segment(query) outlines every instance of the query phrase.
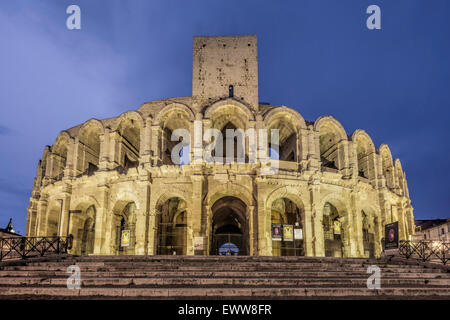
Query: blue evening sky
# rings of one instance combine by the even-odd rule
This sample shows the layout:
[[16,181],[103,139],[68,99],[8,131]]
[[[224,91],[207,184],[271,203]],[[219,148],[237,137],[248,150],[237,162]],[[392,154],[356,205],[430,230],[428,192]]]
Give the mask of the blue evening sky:
[[[389,144],[394,158],[400,158],[406,174],[416,219],[449,218],[450,196],[447,185],[450,181],[449,149],[450,87],[450,0],[359,1],[355,0],[265,1],[229,0],[225,1],[205,0],[161,1],[16,0],[0,2],[0,226],[4,228],[11,216],[17,231],[25,233],[26,212],[37,165],[45,146],[53,143],[59,132],[93,118],[107,118],[137,108],[144,102],[157,99],[191,95],[192,39],[193,35],[227,35],[254,34],[258,35],[259,85],[260,101],[296,108],[306,120],[313,121],[322,115],[332,115],[342,123],[348,134],[359,128],[368,131],[377,147],[383,143]],[[70,31],[66,27],[66,9],[71,3],[81,6],[82,29]],[[381,6],[382,30],[367,30],[366,25],[366,8],[372,4]]]

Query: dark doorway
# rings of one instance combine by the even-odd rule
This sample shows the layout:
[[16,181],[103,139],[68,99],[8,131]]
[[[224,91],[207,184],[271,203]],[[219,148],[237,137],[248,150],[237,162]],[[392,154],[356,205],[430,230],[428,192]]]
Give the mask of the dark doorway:
[[210,254],[213,255],[249,255],[249,245],[248,240],[249,236],[248,232],[247,213],[247,207],[243,201],[235,197],[227,196],[220,199],[213,205],[212,210],[213,215],[212,222],[212,240]]

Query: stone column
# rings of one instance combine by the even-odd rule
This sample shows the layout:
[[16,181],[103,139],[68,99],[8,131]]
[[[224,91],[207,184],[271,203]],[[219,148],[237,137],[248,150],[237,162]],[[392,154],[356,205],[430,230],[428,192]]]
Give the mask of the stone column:
[[68,143],[66,161],[66,166],[64,170],[64,178],[62,179],[72,179],[75,175],[75,171],[76,161],[75,157],[76,149],[76,145],[75,140],[76,139],[70,138]]
[[145,176],[141,176],[139,183],[139,193],[141,201],[139,209],[135,211],[136,216],[135,233],[136,244],[135,247],[135,255],[141,255],[148,254],[148,221],[150,217],[149,213],[150,211],[150,183]]
[[158,213],[155,207],[152,205],[149,216],[148,220],[147,229],[147,235],[148,233],[147,240],[147,254],[150,255],[155,255],[156,253],[156,241],[157,225]]
[[151,160],[152,150],[151,146],[152,140],[152,119],[153,118],[149,117],[145,119],[145,125],[143,129],[141,131],[141,135],[140,156],[140,164],[147,166],[151,165]]
[[320,200],[318,195],[319,191],[319,187],[318,185],[319,181],[313,181],[314,185],[312,185],[308,188],[310,196],[311,217],[314,234],[312,240],[314,246],[314,250],[315,256],[325,256],[325,246],[323,226],[323,208],[318,208],[316,204]]
[[304,223],[304,233],[303,238],[304,236],[305,250],[305,255],[308,256],[314,256],[313,237],[313,223],[312,212],[311,208],[309,204],[305,204]]
[[71,197],[71,186],[67,183],[64,188],[64,191],[62,195],[62,210],[60,223],[59,230],[59,235],[63,236],[67,236],[67,229],[69,221],[68,220],[70,207]]
[[265,200],[266,194],[263,192],[265,183],[265,179],[257,176],[255,183],[258,191],[257,196],[257,225],[258,233],[257,231],[258,251],[258,255],[263,256],[268,256],[272,255],[271,226],[271,214],[270,209],[265,209]]
[[112,217],[112,212],[109,212],[109,188],[106,184],[99,187],[99,192],[98,201],[100,206],[96,210],[95,232],[94,249],[94,254],[111,254],[111,234],[110,225]]
[[37,218],[38,222],[37,227],[36,236],[45,236],[47,220],[46,222],[47,215],[47,212],[48,202],[46,198],[42,197],[41,198],[38,203]]
[[319,136],[318,132],[314,131],[313,127],[311,124],[308,128],[307,138],[308,144],[307,142],[308,148],[307,158],[309,161],[308,166],[308,170],[314,171],[321,168],[320,167],[321,163],[320,162],[320,149]]
[[162,157],[161,153],[163,152],[161,143],[162,137],[162,129],[158,126],[160,125],[152,125],[151,128],[151,146],[152,162],[152,166],[156,166],[160,164],[162,161]]
[[[207,238],[208,231],[207,228],[202,229],[203,224],[205,220],[203,209],[203,201],[202,203],[203,195],[203,189],[204,177],[200,175],[191,176],[192,184],[192,188],[191,207],[188,213],[187,222],[187,228],[188,232],[187,237],[187,254],[192,255],[196,254],[194,248],[194,237],[202,237]],[[210,254],[206,249],[208,245],[205,239],[204,246],[204,253]]]
[[109,163],[110,157],[109,148],[110,150],[110,129],[106,127],[104,133],[99,136],[100,143],[99,162],[99,170],[103,171],[108,169],[112,169]]
[[255,235],[256,231],[254,227],[254,222],[255,206],[249,206],[248,209],[248,215],[249,235],[249,249],[250,247],[249,255],[252,256],[256,255],[256,252],[254,247],[256,243],[255,238],[256,238]]

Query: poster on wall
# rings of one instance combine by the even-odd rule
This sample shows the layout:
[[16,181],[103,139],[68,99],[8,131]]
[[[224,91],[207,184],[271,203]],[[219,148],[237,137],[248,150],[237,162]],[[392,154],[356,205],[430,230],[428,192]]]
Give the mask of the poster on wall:
[[335,235],[340,235],[341,233],[341,223],[339,221],[335,220],[333,226],[333,231]]
[[121,247],[126,247],[130,245],[130,230],[122,230],[121,235],[121,241],[120,243]]
[[282,239],[282,235],[281,224],[272,224],[272,240],[275,241],[281,241]]
[[294,231],[294,240],[303,240],[303,236],[302,229],[300,228],[295,228]]
[[204,238],[202,237],[195,237],[194,240],[194,250],[204,250]]
[[293,241],[293,225],[283,225],[283,240],[286,241]]
[[398,237],[398,222],[399,221],[388,224],[385,225],[385,250],[394,249],[398,249],[399,244]]

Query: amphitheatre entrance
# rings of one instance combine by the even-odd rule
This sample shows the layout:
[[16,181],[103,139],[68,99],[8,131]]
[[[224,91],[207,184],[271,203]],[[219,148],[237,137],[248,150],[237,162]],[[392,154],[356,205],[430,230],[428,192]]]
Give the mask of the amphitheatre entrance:
[[243,201],[235,197],[227,196],[216,201],[212,207],[212,228],[210,254],[213,255],[249,255],[249,234],[247,218],[247,206]]

